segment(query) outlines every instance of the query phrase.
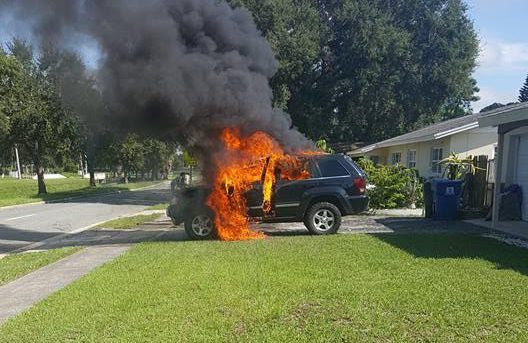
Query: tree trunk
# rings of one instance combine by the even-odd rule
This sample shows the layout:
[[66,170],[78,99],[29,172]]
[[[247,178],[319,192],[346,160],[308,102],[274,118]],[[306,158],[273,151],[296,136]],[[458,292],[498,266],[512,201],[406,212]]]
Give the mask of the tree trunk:
[[126,169],[124,172],[124,183],[127,184],[128,184],[129,180],[128,179],[128,172]]
[[89,181],[90,187],[96,187],[96,185],[95,174],[93,170],[90,170],[89,173],[90,177]]
[[43,194],[47,194],[47,191],[46,186],[44,180],[44,168],[43,168],[40,166],[38,166],[37,169],[37,173],[38,189],[38,193],[39,195]]
[[92,158],[89,156],[87,159],[87,167],[90,177],[89,181],[90,187],[96,187],[95,174],[93,166],[94,164]]

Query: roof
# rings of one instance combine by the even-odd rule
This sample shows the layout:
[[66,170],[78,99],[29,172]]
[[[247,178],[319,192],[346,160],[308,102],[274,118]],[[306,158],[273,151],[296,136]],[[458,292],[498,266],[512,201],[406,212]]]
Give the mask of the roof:
[[482,113],[478,120],[480,127],[497,126],[497,125],[509,123],[524,120],[528,120],[528,102],[507,106],[498,108],[494,110]]
[[454,134],[462,132],[479,127],[478,119],[480,114],[471,114],[430,125],[425,127],[402,135],[357,149],[351,152],[352,155],[360,155],[378,148],[421,142],[439,139],[450,136]]

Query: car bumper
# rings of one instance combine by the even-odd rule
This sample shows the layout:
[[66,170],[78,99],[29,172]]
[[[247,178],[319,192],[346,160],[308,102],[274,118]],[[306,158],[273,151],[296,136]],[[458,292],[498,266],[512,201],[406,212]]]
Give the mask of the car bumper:
[[174,204],[172,204],[167,208],[166,213],[169,218],[171,218],[172,222],[176,225],[177,225],[184,222],[185,218],[183,211],[181,210],[181,206],[178,206]]
[[366,195],[359,195],[355,196],[348,196],[346,199],[346,203],[345,210],[347,215],[355,214],[364,212],[368,210],[369,206],[369,197]]

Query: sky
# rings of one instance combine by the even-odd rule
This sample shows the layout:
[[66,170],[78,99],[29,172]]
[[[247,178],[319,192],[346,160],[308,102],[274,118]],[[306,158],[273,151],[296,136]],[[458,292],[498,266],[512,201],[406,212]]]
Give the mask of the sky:
[[[473,21],[480,41],[480,54],[474,76],[480,89],[478,96],[482,99],[472,104],[473,111],[477,112],[484,107],[495,102],[506,103],[517,101],[519,90],[527,76],[528,72],[528,19],[526,15],[528,11],[528,0],[465,0],[469,8],[468,14]],[[0,42],[8,41],[15,31],[22,36],[29,36],[28,28],[17,23],[8,16],[0,16]],[[94,43],[85,37],[78,37],[71,45],[84,55],[87,64],[94,66],[98,55]]]
[[480,54],[477,68],[474,74],[477,84],[480,89],[480,100],[472,105],[475,112],[494,102],[506,103],[517,101],[520,89],[528,74],[528,0],[466,0],[469,10],[469,15],[474,22],[480,41]]

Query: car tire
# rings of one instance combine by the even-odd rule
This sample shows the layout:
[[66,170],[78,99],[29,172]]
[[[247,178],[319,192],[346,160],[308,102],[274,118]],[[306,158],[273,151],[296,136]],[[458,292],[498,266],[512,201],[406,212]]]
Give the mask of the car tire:
[[204,212],[199,212],[186,218],[184,224],[185,232],[191,239],[196,240],[204,240],[211,239],[216,237],[216,231],[214,223],[214,219],[212,215],[208,213]]
[[338,207],[331,203],[327,202],[320,202],[312,205],[307,212],[304,219],[304,223],[311,234],[318,235],[323,235],[336,234],[341,225],[341,213]]

